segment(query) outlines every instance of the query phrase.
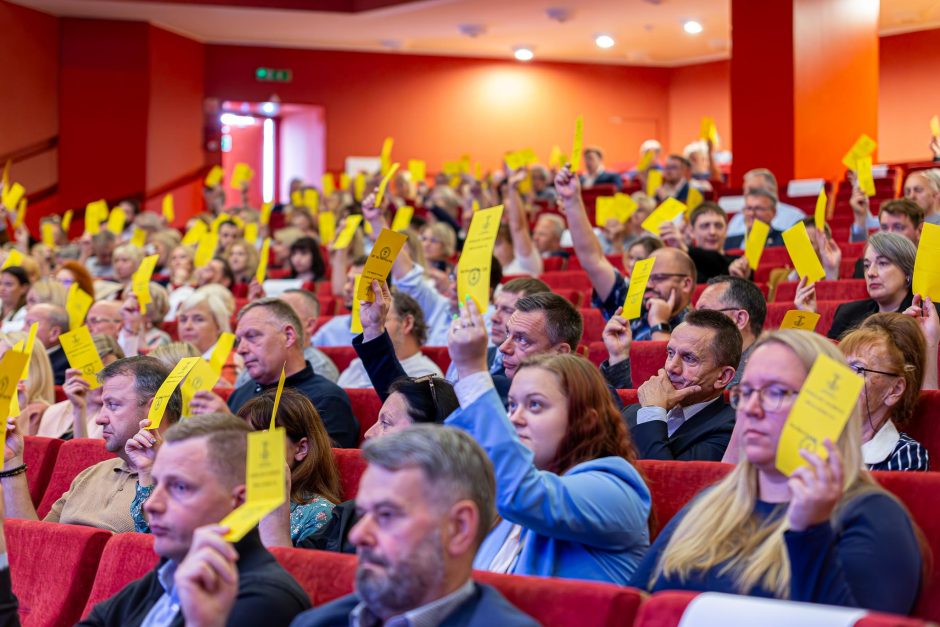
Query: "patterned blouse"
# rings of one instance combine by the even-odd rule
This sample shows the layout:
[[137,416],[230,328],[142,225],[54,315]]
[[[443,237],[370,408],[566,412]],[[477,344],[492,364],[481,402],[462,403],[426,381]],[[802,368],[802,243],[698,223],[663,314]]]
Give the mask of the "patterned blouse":
[[[290,506],[290,526],[291,540],[294,545],[316,532],[327,523],[330,519],[334,504],[321,496],[317,496],[308,503],[302,504],[291,501]],[[134,523],[135,531],[139,533],[150,533],[149,525],[143,514],[143,506],[153,490],[153,486],[142,487],[137,483],[136,492],[130,508],[130,512]]]

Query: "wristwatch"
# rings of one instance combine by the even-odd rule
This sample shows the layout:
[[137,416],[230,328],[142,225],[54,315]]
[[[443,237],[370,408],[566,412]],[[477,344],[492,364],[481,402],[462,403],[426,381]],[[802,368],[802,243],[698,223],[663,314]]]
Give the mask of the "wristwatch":
[[651,334],[656,333],[671,333],[671,326],[668,322],[664,322],[650,327]]

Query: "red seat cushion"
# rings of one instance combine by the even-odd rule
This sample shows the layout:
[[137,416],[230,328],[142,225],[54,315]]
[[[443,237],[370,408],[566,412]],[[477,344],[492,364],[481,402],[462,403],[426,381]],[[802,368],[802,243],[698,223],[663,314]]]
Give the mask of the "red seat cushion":
[[666,348],[668,341],[633,341],[630,347],[631,375],[633,387],[638,387],[650,378],[658,374],[659,369],[664,367],[666,359]]
[[87,615],[95,605],[112,597],[128,584],[142,577],[157,565],[159,558],[153,551],[153,536],[149,534],[124,533],[112,536],[105,545],[91,591],[84,609],[83,617]]
[[[940,454],[940,390],[924,390],[920,392],[920,397],[912,418],[903,431],[919,442],[931,453]],[[937,462],[938,466],[933,466],[932,470],[940,469],[940,462]]]
[[587,273],[582,270],[570,271],[546,272],[542,273],[539,278],[545,282],[550,288],[554,289],[559,288],[564,289],[591,290],[592,286],[588,277]]
[[325,346],[318,348],[331,359],[336,366],[340,373],[346,370],[351,362],[358,357],[353,346]]
[[[869,297],[864,279],[856,279],[847,278],[836,281],[820,281],[816,283],[816,296],[818,301],[849,301],[866,299]],[[783,302],[792,303],[794,299],[798,282],[792,281],[786,281],[777,285],[774,297],[774,302]]]
[[25,436],[23,458],[27,468],[27,481],[32,502],[34,506],[38,506],[49,483],[54,469],[59,450],[63,443],[62,439],[34,436]]
[[370,388],[358,389],[346,388],[345,391],[349,396],[353,411],[360,424],[360,443],[369,428],[377,422],[382,403],[374,389]]
[[52,506],[69,488],[75,477],[83,470],[99,462],[114,458],[114,454],[107,451],[101,439],[82,438],[65,442],[60,448],[49,482],[37,511],[37,515],[41,519],[48,513]]
[[679,511],[696,495],[703,489],[723,479],[734,467],[733,465],[714,462],[639,460],[636,465],[643,473],[652,496],[655,519],[655,527],[652,539],[671,519]]
[[451,362],[451,360],[447,346],[423,346],[420,351],[433,361],[441,369],[442,373],[446,374]]
[[360,449],[353,449],[333,448],[332,450],[339,473],[344,500],[351,500],[355,498],[358,491],[358,488],[361,477],[365,470],[367,465],[365,461],[362,457]]
[[[786,312],[795,308],[792,302],[771,302],[767,304],[767,316],[765,320],[763,328],[766,330],[774,330],[778,329]],[[818,312],[821,316],[816,328],[816,332],[825,336],[831,327],[835,311],[842,301],[817,301],[817,308]]]
[[106,543],[112,534],[106,531],[93,528],[25,520],[9,519],[4,523],[13,589],[19,600],[19,612],[23,625],[73,625],[79,620],[95,578],[99,560]]
[[271,552],[285,570],[293,576],[309,596],[314,607],[329,602],[353,592],[357,560],[355,555],[322,551],[284,547],[272,547]]
[[582,316],[583,324],[583,330],[581,343],[587,344],[601,340],[603,330],[607,323],[599,309],[583,308],[579,310]]

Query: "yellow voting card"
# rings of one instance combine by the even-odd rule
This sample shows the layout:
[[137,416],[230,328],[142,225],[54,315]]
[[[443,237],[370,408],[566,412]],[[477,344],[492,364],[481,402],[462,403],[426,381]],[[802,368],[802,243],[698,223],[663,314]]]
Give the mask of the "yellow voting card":
[[562,168],[566,162],[566,156],[558,145],[553,145],[550,154],[548,162],[550,168]]
[[410,228],[411,222],[414,215],[414,207],[406,205],[401,207],[396,211],[391,228],[393,231],[400,232]]
[[69,208],[63,215],[61,222],[61,227],[67,238],[69,233],[70,228],[73,216],[73,210]]
[[930,125],[931,135],[934,137],[940,137],[940,117],[934,115],[930,120]]
[[[653,168],[647,169],[646,192],[650,198],[654,198],[657,191],[663,184],[663,178],[662,173],[660,170]],[[653,231],[654,233],[658,233],[658,228],[657,231]]]
[[394,263],[402,247],[407,242],[407,235],[383,228],[376,241],[370,253],[362,272],[362,281],[356,294],[356,299],[374,302],[374,294],[372,290],[372,282],[377,281],[381,283],[386,281]]
[[750,269],[756,270],[759,264],[766,242],[771,227],[766,223],[755,219],[753,222],[745,244],[745,256],[748,260]]
[[255,174],[251,167],[244,163],[237,163],[234,168],[231,182],[231,186],[233,189],[240,190],[249,184]]
[[922,229],[916,256],[913,275],[912,288],[914,294],[918,294],[924,297],[928,297],[935,303],[940,302],[940,226],[924,222]]
[[216,252],[218,245],[218,233],[209,232],[204,234],[199,240],[197,248],[194,255],[194,260],[193,264],[195,268],[201,268],[209,264]]
[[124,229],[126,221],[126,214],[121,207],[116,207],[111,210],[107,223],[107,229],[116,235],[120,235]]
[[93,297],[80,288],[77,283],[72,283],[69,288],[66,303],[66,307],[69,317],[69,329],[76,329],[83,325],[88,311],[94,301]]
[[872,160],[871,156],[859,157],[856,163],[857,180],[860,189],[869,197],[875,196],[876,191],[873,177],[872,166]]
[[238,542],[259,523],[262,518],[286,501],[286,433],[283,427],[264,431],[257,431],[248,433],[246,469],[246,501],[222,520],[219,524],[230,529],[224,538],[231,542]]
[[0,269],[2,269],[13,266],[21,266],[23,261],[23,254],[19,250],[15,249],[10,249],[8,252],[6,257]]
[[274,430],[276,420],[277,412],[283,391],[286,377],[286,364],[282,367],[282,371],[279,377],[275,395],[270,424],[270,429]]
[[663,223],[672,221],[684,213],[686,209],[686,205],[674,198],[669,197],[658,206],[644,221],[641,226],[645,230],[658,236],[659,232],[659,228]]
[[319,212],[320,196],[318,191],[314,188],[307,188],[303,190],[302,202],[304,206],[309,209],[311,213],[315,215]]
[[616,219],[615,200],[614,196],[601,196],[596,198],[595,205],[595,225],[602,228],[606,226],[608,220]]
[[652,164],[655,157],[655,150],[647,150],[642,154],[641,158],[636,167],[637,171],[642,172],[647,171]]
[[798,221],[794,226],[783,233],[783,239],[795,269],[800,277],[807,277],[807,285],[811,284],[825,277],[825,272],[817,254],[813,248],[804,224]]
[[321,175],[321,185],[322,193],[324,197],[328,197],[332,195],[335,191],[335,185],[333,175],[328,172]]
[[821,316],[817,313],[798,310],[788,310],[784,316],[779,329],[793,329],[809,331],[814,331]]
[[689,187],[686,203],[687,207],[687,212],[690,212],[703,202],[704,202],[704,198],[700,190],[693,187]]
[[422,160],[412,160],[414,159],[408,161],[408,169],[412,182],[416,184],[424,182],[426,178],[426,162]]
[[227,213],[223,212],[214,218],[210,226],[210,231],[213,233],[218,233],[220,227],[223,222],[231,220],[231,216]]
[[132,236],[130,240],[130,244],[140,249],[144,248],[146,244],[147,233],[142,229],[134,225]]
[[202,358],[200,357],[189,357],[180,360],[163,382],[152,400],[148,415],[151,424],[146,428],[152,430],[158,429],[162,421],[169,400],[176,388]]
[[[36,337],[38,330],[38,322],[33,322],[29,329],[28,336],[25,345],[24,351],[27,356],[27,362],[20,376],[20,380],[26,379],[28,375],[28,369],[31,357],[34,349]],[[14,350],[20,350],[15,348],[14,348]]]
[[28,362],[28,357],[26,353],[13,350],[8,350],[0,360],[0,419],[0,442],[5,442],[7,425],[7,418],[13,415],[18,415],[19,411],[11,413],[12,404],[17,395],[19,376]]
[[99,234],[100,230],[100,224],[101,220],[100,216],[102,211],[107,214],[108,210],[106,201],[102,200],[98,200],[88,204],[86,207],[84,216],[85,232],[91,235]]
[[89,330],[87,326],[83,325],[71,331],[60,335],[60,343],[67,357],[70,367],[81,371],[81,375],[89,384],[92,390],[100,387],[96,376],[104,367]]
[[26,198],[22,197],[19,202],[17,206],[16,219],[15,217],[14,228],[18,228],[23,226],[25,219],[28,203]]
[[503,204],[493,207],[480,210],[473,214],[465,243],[458,262],[457,282],[458,302],[465,303],[467,296],[473,299],[481,313],[486,311],[489,305],[490,291],[490,277],[495,239],[499,228],[503,210]]
[[230,332],[222,332],[215,345],[210,356],[209,363],[215,373],[221,373],[224,366],[227,361],[234,346],[236,338],[234,334]]
[[2,203],[8,210],[12,210],[18,207],[20,201],[23,197],[25,193],[24,187],[19,182],[13,182],[8,189],[5,185],[2,194]]
[[580,169],[583,149],[583,115],[579,115],[576,119],[574,136],[571,154],[571,172],[575,173]]
[[161,210],[162,214],[168,225],[173,223],[175,217],[174,198],[172,194],[168,193],[163,197]]
[[629,194],[621,193],[617,193],[614,197],[615,200],[614,207],[616,217],[620,222],[624,222],[630,218],[638,210],[638,205]]
[[877,142],[865,134],[862,134],[843,158],[842,162],[848,169],[853,170],[857,167],[857,160],[864,157],[871,155],[877,146]]
[[339,183],[339,187],[341,191],[346,191],[350,188],[351,182],[350,176],[346,172],[340,173]]
[[798,396],[792,406],[779,438],[776,455],[776,468],[789,477],[797,468],[809,464],[799,454],[800,450],[807,450],[825,459],[828,455],[823,443],[827,439],[836,443],[858,401],[865,380],[844,364],[824,355],[819,355],[804,382]]
[[48,222],[41,223],[41,239],[43,244],[49,248],[55,250],[57,247],[55,237],[55,224]]
[[211,391],[218,381],[220,377],[220,371],[215,371],[210,364],[204,359],[200,357],[181,384],[180,389],[182,397],[182,406],[183,416],[191,415],[190,404],[195,394],[201,391]]
[[353,182],[353,186],[354,196],[355,200],[361,202],[364,196],[365,189],[366,185],[366,178],[365,174],[360,172],[355,177]]
[[623,307],[623,317],[629,320],[635,319],[640,317],[642,308],[643,298],[655,262],[655,258],[649,258],[636,262],[630,277],[628,291]]
[[377,189],[375,199],[375,207],[382,208],[382,202],[387,186],[397,170],[400,164],[396,163],[392,164],[382,179]]
[[393,137],[388,137],[384,140],[380,158],[380,174],[385,177],[391,166],[391,154],[394,142]]
[[333,244],[333,250],[339,250],[347,248],[351,243],[356,231],[363,220],[363,215],[355,214],[347,217],[343,228],[337,236]]
[[214,165],[207,174],[204,180],[205,186],[210,188],[215,187],[221,183],[224,173],[223,168],[218,165]]
[[150,291],[150,281],[159,259],[159,255],[155,254],[144,258],[132,278],[132,292],[136,297],[140,306],[140,310],[142,314],[146,314],[147,310],[147,305],[151,303],[152,299]]
[[203,237],[209,230],[208,226],[203,220],[197,220],[189,230],[185,234],[181,241],[182,245],[190,246],[199,244]]
[[318,215],[318,228],[321,242],[328,243],[332,241],[335,237],[336,229],[336,215],[331,211],[324,211]]
[[[361,301],[357,298],[353,298],[351,315],[350,320],[350,332],[354,334],[358,334],[363,332],[360,315],[361,305]],[[361,275],[356,275],[354,283],[354,294],[358,294],[361,281]]]
[[256,279],[259,284],[263,283],[265,281],[270,252],[271,238],[265,238],[259,253],[259,262],[256,271]]
[[245,241],[251,244],[256,244],[258,238],[259,232],[259,224],[255,222],[249,222],[245,224],[244,231],[244,237]]
[[824,230],[828,205],[828,199],[825,189],[823,188],[817,197],[814,216],[816,229],[821,232]]

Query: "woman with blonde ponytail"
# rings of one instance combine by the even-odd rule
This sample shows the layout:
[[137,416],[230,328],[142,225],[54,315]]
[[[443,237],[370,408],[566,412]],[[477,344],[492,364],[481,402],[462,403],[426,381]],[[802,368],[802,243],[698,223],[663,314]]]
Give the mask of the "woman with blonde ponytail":
[[788,330],[765,334],[754,346],[739,386],[731,393],[742,438],[741,458],[735,470],[684,508],[663,530],[633,576],[632,585],[651,591],[679,589],[723,592],[849,606],[906,614],[913,609],[920,588],[923,563],[915,527],[904,507],[873,481],[862,465],[860,415],[856,407],[836,444],[826,441],[827,460],[805,450],[801,453],[808,463],[788,477],[775,468],[777,446],[785,420],[817,356],[824,355],[845,363],[840,351],[822,336],[802,331]]

